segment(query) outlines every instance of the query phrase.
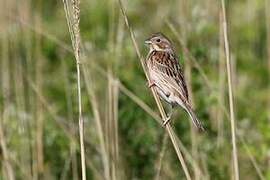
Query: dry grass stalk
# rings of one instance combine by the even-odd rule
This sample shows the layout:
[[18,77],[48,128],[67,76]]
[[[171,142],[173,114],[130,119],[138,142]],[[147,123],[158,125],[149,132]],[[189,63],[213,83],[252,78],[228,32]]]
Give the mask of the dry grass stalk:
[[[72,0],[72,5],[71,7],[70,5],[68,0],[63,0],[66,17],[69,30],[72,42],[74,54],[75,55],[77,72],[77,89],[78,97],[79,117],[79,130],[80,140],[81,158],[82,178],[84,180],[86,180],[86,172],[85,157],[84,136],[84,126],[82,114],[81,90],[81,84],[80,77],[81,79],[80,70],[80,31],[79,27],[80,15],[80,9],[79,4],[80,6],[80,0]],[[71,15],[70,11],[73,13]],[[72,6],[72,12],[71,9]]]
[[118,157],[117,153],[118,145],[118,126],[117,122],[118,118],[118,85],[117,81],[113,80],[115,79],[112,74],[112,72],[108,71],[107,75],[108,79],[108,122],[109,126],[108,133],[108,142],[109,146],[108,149],[110,160],[110,176],[112,180],[114,180],[119,179],[118,175],[117,168],[119,168],[118,163]]
[[[28,168],[30,173],[32,177],[32,179],[37,179],[36,161],[33,161],[37,158],[36,157],[35,151],[36,149],[33,142],[34,136],[35,127],[34,126],[34,121],[33,121],[35,113],[35,96],[31,96],[31,91],[29,86],[28,85],[24,85],[24,87],[25,94],[22,95],[26,95],[25,102],[25,112],[30,114],[30,116],[25,118],[25,129],[26,133],[25,133],[28,139],[28,146],[29,147],[23,148],[24,153],[23,151],[22,157],[23,161],[28,161],[30,167]],[[24,49],[23,49],[26,53],[26,60],[22,62],[22,75],[26,75],[30,77],[33,76],[34,68],[33,64],[35,64],[35,62],[32,56],[33,52],[33,44],[31,32],[27,29],[23,29],[22,34],[23,39],[21,39],[25,42],[24,45]],[[31,1],[27,0],[18,8],[18,16],[26,22],[29,23],[33,22],[33,21],[30,10],[31,8],[30,2]],[[28,84],[27,83],[25,79],[23,79],[23,84]],[[25,145],[27,145],[26,142]],[[14,14],[9,14],[12,15]]]
[[[129,24],[128,18],[127,17],[126,12],[124,8],[121,0],[117,1],[119,2],[120,8],[125,21],[126,25],[129,30],[132,41],[142,66],[148,82],[149,82],[149,75],[147,70],[146,69],[145,63],[143,58],[140,53],[138,46],[136,42],[134,34]],[[166,130],[169,135],[171,141],[175,150],[179,160],[181,164],[186,177],[189,180],[191,180],[191,177],[186,165],[186,164],[179,148],[175,137],[173,133],[173,130],[169,123],[165,126]],[[163,120],[164,120],[168,117],[167,116],[159,98],[154,87],[152,87],[151,90],[158,107],[159,110]]]
[[2,117],[0,117],[1,118],[0,121],[0,145],[2,153],[3,158],[2,163],[3,169],[4,167],[4,172],[6,173],[6,177],[8,180],[12,180],[16,179],[14,177],[14,172],[10,162],[10,159],[8,151],[6,144],[3,128],[2,125],[3,127]]
[[114,180],[115,179],[114,172],[115,172],[113,158],[113,150],[114,140],[112,130],[113,132],[113,91],[111,73],[111,72],[110,68],[107,72],[107,80],[108,78],[107,85],[107,101],[106,99],[107,108],[106,119],[105,117],[107,124],[107,129],[105,130],[106,134],[107,150],[107,151],[109,155],[109,159],[110,175],[110,179]]
[[232,141],[233,151],[234,177],[237,180],[239,180],[239,171],[237,154],[236,135],[235,136],[236,131],[235,118],[234,110],[233,93],[232,83],[231,69],[230,54],[228,38],[227,27],[226,13],[225,8],[225,4],[224,0],[221,0],[223,19],[222,17],[223,27],[224,42],[225,50],[226,61],[227,73],[228,86],[229,96],[229,101],[230,113],[231,127]]
[[[67,116],[69,120],[69,128],[73,131],[73,126],[72,126],[74,122],[73,115],[73,109],[72,94],[70,90],[71,89],[71,85],[68,78],[68,71],[66,63],[64,60],[63,56],[61,59],[61,67],[63,79],[64,81],[65,95],[67,107]],[[78,172],[77,160],[76,151],[76,145],[75,143],[71,141],[70,144],[70,155],[72,158],[71,157],[72,174],[73,180],[77,180],[79,179]],[[60,53],[58,53],[62,55],[64,52]]]
[[243,137],[238,138],[240,139],[241,143],[242,143],[244,148],[246,151],[251,162],[255,169],[258,176],[259,176],[260,180],[266,180],[262,173],[262,172],[256,160],[252,154],[251,150],[250,149],[243,138]]
[[224,140],[224,115],[222,107],[223,109],[225,102],[224,104],[225,85],[225,71],[224,73],[225,65],[224,44],[223,31],[222,17],[222,14],[220,11],[219,16],[220,21],[219,36],[219,88],[218,103],[217,120],[218,137],[217,138],[217,145],[220,146],[223,144]]
[[[20,155],[21,163],[31,177],[33,179],[37,177],[34,169],[35,165],[35,162],[33,162],[33,158],[37,158],[34,153],[35,147],[33,147],[33,129],[34,131],[33,123],[35,107],[35,99],[34,101],[35,96],[28,96],[25,94],[31,94],[29,86],[27,84],[25,79],[23,79],[23,75],[27,74],[30,76],[32,75],[33,65],[36,62],[32,62],[32,56],[33,52],[31,36],[31,31],[28,29],[22,29],[22,32],[17,35],[22,37],[22,41],[26,43],[23,49],[26,53],[26,60],[22,60],[18,49],[17,52],[17,56],[20,61],[15,63],[18,67],[18,71],[16,75],[16,87],[18,84],[17,95],[17,100],[18,111],[19,109],[18,116],[21,112],[25,112],[20,120],[21,136],[21,143],[21,150]],[[30,4],[29,0],[27,0],[20,4],[20,8],[18,8],[17,15],[18,17],[28,23],[33,22],[31,18],[30,11]],[[15,43],[14,46],[18,46],[17,48],[19,49],[19,43]],[[10,13],[9,16],[14,15],[14,13]],[[30,116],[27,115],[29,112]],[[20,39],[20,37],[17,38]]]
[[32,174],[28,172],[26,168],[22,166],[22,163],[18,162],[18,159],[13,157],[10,157],[10,160],[13,165],[17,167],[16,174],[18,171],[23,175],[21,176],[25,179],[33,179],[32,176]]
[[[187,86],[187,87],[189,94],[189,99],[194,108],[195,108],[194,103],[192,87],[191,83],[192,81],[192,73],[191,75],[192,66],[191,62],[189,59],[188,52],[186,47],[187,47],[188,34],[189,30],[187,29],[190,16],[189,15],[189,5],[187,0],[182,0],[181,3],[181,7],[179,19],[180,23],[184,26],[181,29],[182,38],[181,44],[184,49],[185,49],[183,53],[185,63],[184,70]],[[196,162],[199,162],[198,149],[198,138],[199,138],[195,128],[193,128],[193,126],[192,121],[188,121],[190,122],[190,127],[191,147],[192,156]],[[195,180],[199,180],[201,176],[199,171],[198,168],[194,168],[194,178]],[[174,28],[175,32],[177,31]],[[181,39],[179,36],[178,39]]]
[[[42,105],[39,100],[38,101],[36,97],[36,121],[37,119],[36,126],[36,161],[37,159],[36,166],[37,164],[36,170],[37,168],[38,177],[43,177],[44,170],[44,166],[43,147],[43,109]],[[41,92],[42,94],[42,80],[43,82],[42,75],[42,70],[43,64],[42,66],[43,60],[42,62],[41,47],[41,40],[40,36],[36,34],[36,47],[35,51],[36,61],[36,83],[37,87]],[[36,29],[41,29],[41,20],[39,16],[35,16],[35,26],[38,28]]]
[[72,156],[71,156],[67,158],[66,158],[63,169],[60,176],[60,180],[66,180],[67,178],[70,165],[71,164]]
[[[265,13],[266,23],[267,33],[266,31],[267,35],[267,56],[268,61],[269,77],[270,80],[270,0],[265,0]],[[268,118],[270,124],[270,94],[268,97]],[[270,90],[270,81],[269,83],[269,92]]]
[[[10,155],[7,146],[6,142],[4,128],[5,130],[4,124],[9,120],[10,112],[10,108],[11,104],[10,99],[10,94],[12,90],[10,82],[10,78],[9,51],[9,42],[8,35],[6,32],[1,34],[0,38],[1,42],[1,78],[0,76],[1,84],[1,91],[3,98],[3,102],[1,102],[1,106],[3,107],[3,111],[1,108],[0,121],[0,151],[3,157],[2,163],[3,171],[5,175],[8,180],[13,180],[15,179],[14,172],[13,168],[10,162]],[[5,12],[4,8],[8,8],[8,2],[4,2],[4,4],[1,8],[1,10]],[[0,19],[3,24],[7,24],[8,23],[8,19]]]
[[95,95],[94,91],[93,82],[90,86],[91,81],[92,83],[93,81],[89,72],[88,73],[88,68],[83,67],[82,70],[85,81],[87,91],[90,103],[91,103],[92,108],[94,116],[95,124],[96,122],[97,131],[100,143],[101,156],[104,170],[104,177],[107,179],[111,178],[110,177],[108,154],[105,144],[105,134],[102,127],[101,116],[99,111],[97,98]]
[[157,167],[157,172],[155,178],[155,180],[157,180],[161,179],[161,175],[162,163],[164,159],[165,153],[166,148],[168,139],[168,134],[164,134],[163,140],[162,142],[162,146],[159,156]]
[[207,160],[208,156],[205,154],[203,154],[201,155],[202,167],[205,173],[203,178],[201,179],[206,180],[210,180],[211,179],[209,174],[208,167],[208,163],[207,165],[208,159]]

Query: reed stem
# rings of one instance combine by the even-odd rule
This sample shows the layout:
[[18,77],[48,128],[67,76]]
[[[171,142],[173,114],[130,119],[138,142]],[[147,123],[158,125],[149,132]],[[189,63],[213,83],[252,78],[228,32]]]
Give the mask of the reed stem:
[[[81,91],[81,82],[80,77],[81,79],[80,60],[80,31],[79,27],[80,17],[80,0],[72,0],[72,11],[71,10],[70,3],[69,5],[68,0],[63,0],[65,13],[70,34],[73,47],[74,54],[76,61],[77,81],[77,90],[78,98],[79,118],[79,128],[80,146],[81,158],[82,178],[84,180],[86,180],[86,172],[85,157],[84,136],[84,126],[82,112]],[[72,16],[71,15],[70,11],[72,12]]]
[[239,180],[239,171],[237,155],[236,135],[235,134],[236,130],[235,119],[234,108],[233,95],[232,80],[231,71],[230,52],[228,39],[227,24],[225,8],[225,4],[224,0],[221,0],[222,8],[222,12],[223,16],[222,20],[223,24],[223,28],[224,44],[225,48],[226,64],[227,73],[228,81],[229,101],[230,116],[231,126],[232,141],[233,151],[233,155],[234,173],[234,179]]

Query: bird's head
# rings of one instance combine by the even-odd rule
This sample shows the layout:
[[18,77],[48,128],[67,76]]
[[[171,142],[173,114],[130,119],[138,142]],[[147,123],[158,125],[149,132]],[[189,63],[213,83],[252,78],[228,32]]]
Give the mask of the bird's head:
[[147,44],[150,48],[150,50],[163,51],[173,51],[172,45],[170,41],[166,36],[161,33],[156,33],[154,34],[149,38],[145,40],[145,44]]

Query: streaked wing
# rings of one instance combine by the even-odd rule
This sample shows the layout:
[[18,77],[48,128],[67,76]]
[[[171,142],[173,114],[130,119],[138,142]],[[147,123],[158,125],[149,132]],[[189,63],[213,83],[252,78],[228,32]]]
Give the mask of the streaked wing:
[[157,52],[157,51],[149,58],[151,58],[152,70],[154,70],[159,76],[160,81],[166,82],[168,87],[169,86],[179,93],[180,96],[182,96],[181,99],[188,102],[188,92],[186,84],[184,78],[183,71],[174,54],[166,52]]

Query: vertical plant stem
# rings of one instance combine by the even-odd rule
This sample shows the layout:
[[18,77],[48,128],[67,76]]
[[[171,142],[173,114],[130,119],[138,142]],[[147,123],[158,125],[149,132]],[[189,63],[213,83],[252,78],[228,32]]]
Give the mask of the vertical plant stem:
[[119,151],[118,134],[118,104],[119,92],[118,81],[113,80],[113,115],[113,122],[114,132],[113,130],[114,146],[113,157],[115,176],[114,174],[115,179],[119,179],[121,178],[119,172],[120,163],[119,162]]
[[88,69],[84,66],[82,69],[83,74],[85,81],[87,91],[93,111],[94,117],[96,124],[97,131],[100,143],[100,148],[102,160],[104,171],[104,176],[106,180],[110,179],[108,153],[106,149],[105,140],[105,134],[102,127],[101,115],[98,108],[98,102],[94,92],[94,86],[93,88],[94,83],[92,83],[92,86],[90,86],[90,82],[93,82],[93,81],[89,72],[88,73]]
[[[120,8],[125,21],[126,25],[128,29],[134,46],[144,71],[146,77],[148,82],[149,82],[149,75],[147,70],[146,69],[145,63],[143,57],[142,57],[137,44],[135,38],[133,31],[130,26],[129,23],[127,15],[122,3],[122,0],[117,1],[119,2]],[[173,133],[173,130],[170,124],[168,122],[165,128],[168,134],[172,143],[178,158],[182,166],[182,168],[187,179],[190,180],[191,180],[191,177],[186,164],[178,146],[176,139]],[[164,109],[154,87],[152,87],[151,90],[157,105],[163,120],[165,120],[167,117]]]
[[[189,19],[189,13],[188,15],[189,9],[189,5],[187,0],[182,0],[181,3],[181,13],[180,15],[182,19],[179,19],[182,21],[180,22],[183,26],[182,31],[182,39],[183,47],[187,47],[188,34],[189,30],[188,28],[187,30]],[[191,82],[192,82],[192,77],[191,70],[192,66],[191,62],[188,57],[187,51],[183,51],[183,57],[185,61],[184,71],[187,84],[187,86],[189,94],[189,99],[191,104],[193,105],[193,94]],[[192,144],[191,148],[192,156],[197,163],[199,159],[198,154],[198,138],[196,130],[193,127],[193,125],[191,121],[189,121],[190,123],[190,128],[191,144]],[[194,178],[195,180],[199,180],[201,176],[200,177],[200,172],[196,166],[194,166]]]
[[222,18],[223,24],[223,30],[224,40],[225,52],[226,60],[227,74],[228,82],[229,100],[230,113],[231,129],[232,139],[233,155],[234,173],[234,178],[237,180],[239,180],[239,171],[237,153],[236,137],[235,133],[236,131],[235,122],[234,105],[233,98],[233,94],[232,81],[231,70],[230,55],[228,37],[227,28],[227,24],[225,8],[225,4],[224,0],[221,0],[222,8],[223,20]]
[[82,113],[81,97],[80,74],[80,65],[78,61],[77,64],[77,81],[78,95],[79,111],[79,127],[80,141],[81,157],[82,176],[82,179],[85,180],[86,180],[86,173],[85,160],[85,156],[84,139],[84,127]]
[[106,130],[107,132],[107,142],[108,146],[107,147],[107,151],[109,155],[109,159],[110,175],[110,179],[114,180],[113,173],[113,162],[112,158],[113,144],[112,129],[113,131],[112,120],[113,116],[112,107],[113,100],[112,93],[112,86],[111,69],[109,66],[109,68],[107,71],[107,84],[108,82],[107,88],[107,92],[108,94],[106,102],[107,106],[107,111],[106,115],[107,125],[108,125]]
[[[43,176],[44,169],[43,156],[43,107],[37,97],[36,100],[36,121],[37,119],[36,126],[36,150],[37,168],[38,178],[42,178]],[[43,68],[42,62],[43,64],[41,53],[41,39],[39,35],[37,33],[36,35],[36,57],[36,83],[37,87],[41,92],[42,94],[42,66]],[[37,29],[41,29],[41,20],[39,16],[35,16],[35,24],[37,28]]]
[[69,30],[72,42],[73,48],[74,53],[76,61],[77,79],[77,90],[78,98],[79,118],[79,126],[80,146],[81,157],[82,179],[86,180],[86,172],[85,157],[84,136],[84,126],[82,112],[81,91],[81,83],[80,76],[81,78],[80,71],[80,31],[79,27],[80,17],[80,0],[72,0],[72,17],[70,14],[71,6],[70,8],[68,0],[63,0],[66,17]]
[[166,149],[168,137],[168,134],[164,134],[164,137],[163,138],[161,151],[159,155],[159,160],[157,166],[157,172],[155,178],[155,180],[159,180],[161,177],[160,178],[161,174],[162,164],[163,162]]
[[[70,130],[74,131],[73,128],[74,119],[73,118],[73,109],[72,94],[70,90],[71,88],[70,82],[68,78],[68,71],[66,62],[64,61],[64,57],[61,56],[61,68],[64,81],[65,91],[65,95],[67,107],[67,113],[69,121],[69,126]],[[70,141],[70,145],[69,143],[70,149],[71,162],[72,170],[72,178],[73,180],[77,180],[79,179],[78,172],[77,160],[76,151],[76,143]],[[64,53],[62,52],[63,53],[58,53],[61,55]]]
[[[30,164],[30,168],[31,174],[33,180],[37,179],[37,177],[35,149],[33,141],[34,137],[34,129],[35,121],[34,123],[35,101],[35,96],[31,96],[31,89],[26,81],[24,77],[23,82],[24,86],[23,87],[25,92],[24,96],[26,97],[25,100],[25,108],[26,114],[30,115],[26,116],[25,123],[25,133],[27,136],[27,142],[25,143],[26,147],[23,151],[26,153],[22,154],[23,159],[29,160]],[[23,29],[21,36],[21,41],[24,42],[25,59],[22,59],[22,77],[25,76],[32,77],[33,75],[34,69],[35,69],[33,65],[34,63],[32,56],[33,52],[32,44],[33,44],[31,37],[31,31],[27,29]],[[34,20],[32,20],[30,4],[29,0],[25,0],[23,4],[18,5],[18,7],[17,7],[20,19],[23,19],[25,23],[29,23],[29,24]]]
[[[11,105],[10,98],[10,94],[12,90],[10,82],[10,75],[9,46],[9,41],[7,32],[0,35],[1,45],[1,75],[0,79],[1,84],[0,85],[1,89],[1,93],[3,97],[3,102],[0,102],[3,109],[0,109],[0,151],[3,157],[3,160],[1,160],[1,164],[5,175],[8,180],[14,180],[15,178],[13,168],[10,162],[10,154],[7,147],[6,142],[4,130],[4,123],[8,121],[10,117],[10,109]],[[5,5],[9,6],[5,3],[4,7],[7,8]],[[1,10],[3,10],[2,7]]]
[[[270,0],[265,0],[265,15],[266,23],[267,33],[266,31],[267,35],[267,52],[268,66],[268,70],[269,70],[268,72],[269,74],[268,79],[269,77],[268,86],[270,92],[270,11],[269,13],[270,9]],[[268,95],[268,120],[270,124],[270,95]]]
[[261,180],[265,180],[265,178],[262,173],[261,169],[259,167],[258,163],[257,163],[255,158],[252,153],[250,149],[246,143],[243,137],[240,136],[239,138],[241,142],[242,143],[244,148],[246,151],[251,162],[255,169],[257,174],[260,179]]
[[[80,140],[81,158],[82,175],[82,179],[85,180],[86,180],[86,173],[85,160],[85,156],[84,139],[84,126],[82,114],[82,108],[81,95],[81,91],[80,76],[81,78],[80,71],[80,64],[79,51],[79,47],[78,48],[76,51],[76,60],[77,78],[77,83],[78,97],[79,115],[79,128]],[[79,43],[78,45],[79,46]]]
[[220,12],[219,15],[220,22],[219,35],[219,86],[218,101],[217,122],[218,137],[217,138],[217,145],[220,146],[223,144],[224,140],[224,115],[223,111],[224,103],[224,93],[225,85],[224,87],[225,81],[225,74],[224,69],[226,68],[225,64],[224,49],[223,27],[222,20],[222,12]]
[[117,143],[116,145],[117,134],[117,130],[116,128],[117,124],[118,102],[118,86],[115,82],[114,78],[111,71],[110,70],[107,74],[108,78],[108,109],[109,129],[109,138],[108,136],[109,144],[109,148],[111,171],[110,176],[112,180],[120,179],[118,178],[117,177],[117,160],[116,149],[118,145]]
[[8,149],[7,149],[5,140],[3,128],[2,117],[0,117],[1,118],[0,121],[0,145],[3,157],[2,164],[3,167],[6,173],[7,179],[10,180],[14,180],[14,175],[12,166],[11,166],[8,154]]

